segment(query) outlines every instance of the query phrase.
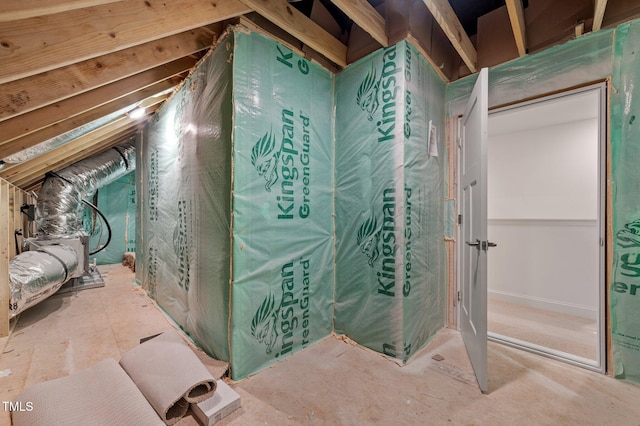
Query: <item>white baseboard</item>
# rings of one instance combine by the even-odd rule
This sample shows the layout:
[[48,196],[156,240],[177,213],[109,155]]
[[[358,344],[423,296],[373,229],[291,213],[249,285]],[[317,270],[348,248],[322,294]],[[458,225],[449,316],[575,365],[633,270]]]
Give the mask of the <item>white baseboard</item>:
[[592,320],[597,320],[597,309],[592,307],[584,306],[563,302],[507,292],[488,289],[488,297],[495,299],[540,309],[572,315]]

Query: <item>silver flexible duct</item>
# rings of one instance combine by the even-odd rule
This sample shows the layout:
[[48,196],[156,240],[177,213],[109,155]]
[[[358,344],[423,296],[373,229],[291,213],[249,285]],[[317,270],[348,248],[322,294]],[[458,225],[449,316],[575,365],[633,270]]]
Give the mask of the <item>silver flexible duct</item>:
[[82,229],[82,199],[91,197],[98,188],[114,181],[135,168],[135,147],[131,144],[126,144],[115,148],[101,154],[76,163],[54,174],[49,174],[45,180],[39,194],[36,213],[37,232],[39,237],[44,238],[59,237],[76,233]]
[[14,316],[48,297],[55,292],[78,272],[77,276],[84,274],[82,266],[88,264],[88,255],[74,245],[86,246],[78,240],[87,235],[82,230],[83,198],[91,198],[97,189],[114,181],[135,168],[135,147],[131,144],[126,144],[76,163],[56,173],[52,173],[47,176],[39,193],[36,211],[37,239],[29,241],[29,246],[37,248],[19,254],[10,261],[9,268],[11,298],[10,303],[10,317]]
[[57,291],[76,271],[78,266],[78,259],[76,251],[67,245],[55,244],[40,247],[37,251],[25,251],[11,260],[9,266],[10,288],[10,318],[41,301]]

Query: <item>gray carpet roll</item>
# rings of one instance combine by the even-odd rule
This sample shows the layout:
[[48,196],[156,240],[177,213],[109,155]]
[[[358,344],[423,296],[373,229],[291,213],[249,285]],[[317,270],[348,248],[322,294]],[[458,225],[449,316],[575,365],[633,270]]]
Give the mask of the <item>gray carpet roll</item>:
[[216,388],[216,381],[211,374],[177,332],[172,329],[144,343],[124,354],[119,363],[167,425],[172,425],[181,419],[186,413],[190,403],[200,402],[212,396]]
[[99,425],[109,426],[114,425],[164,425],[161,420],[140,391],[114,359],[107,359],[93,365],[92,367],[58,379],[32,385],[17,396],[15,401],[20,401],[22,407],[33,407],[29,410],[11,412],[14,426],[37,425],[66,425],[70,426]]

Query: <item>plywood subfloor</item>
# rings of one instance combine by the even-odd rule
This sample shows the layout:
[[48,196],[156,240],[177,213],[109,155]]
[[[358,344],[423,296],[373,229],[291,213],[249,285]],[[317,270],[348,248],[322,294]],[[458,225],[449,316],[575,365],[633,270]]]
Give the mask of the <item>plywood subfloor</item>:
[[[0,401],[9,401],[28,385],[61,377],[86,368],[105,358],[120,359],[123,354],[140,343],[140,339],[160,333],[174,327],[167,318],[147,296],[143,290],[133,284],[134,275],[129,268],[118,265],[98,266],[105,283],[104,287],[54,295],[37,305],[23,312],[13,326],[13,331],[9,338],[0,339]],[[215,376],[222,376],[227,368],[227,364],[210,358],[200,350],[194,351]],[[0,425],[10,425],[10,415],[0,407]],[[194,419],[184,419],[183,425],[197,424]]]
[[[231,385],[242,397],[242,408],[222,421],[220,425],[288,425],[313,424],[360,425],[367,424],[436,425],[511,425],[515,424],[540,425],[638,425],[640,417],[640,386],[497,344],[489,342],[489,395],[479,392],[459,332],[445,329],[406,366],[401,367],[377,354],[335,337],[329,337],[253,376]],[[82,291],[72,295],[58,295],[22,315],[0,358],[0,371],[11,370],[11,375],[0,378],[0,399],[8,400],[25,386],[71,373],[109,356],[119,359],[121,354],[137,344],[140,338],[165,330],[172,326],[144,293],[132,285],[133,274],[119,266],[108,266],[107,270],[107,288]],[[180,421],[181,426],[198,424],[192,416]],[[9,418],[0,409],[0,424]],[[437,354],[445,358],[440,361],[432,359]]]

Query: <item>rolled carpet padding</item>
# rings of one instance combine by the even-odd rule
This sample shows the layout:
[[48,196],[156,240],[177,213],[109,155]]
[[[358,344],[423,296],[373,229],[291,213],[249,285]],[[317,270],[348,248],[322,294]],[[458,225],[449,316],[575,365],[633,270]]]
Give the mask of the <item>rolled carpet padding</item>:
[[34,384],[19,394],[14,401],[21,403],[22,411],[12,411],[11,415],[14,426],[35,425],[73,425],[164,425],[161,420],[140,391],[114,359],[106,359],[95,364],[91,367],[68,376],[42,383]]
[[186,413],[190,403],[200,402],[212,396],[216,388],[216,381],[210,373],[178,333],[173,329],[143,343],[123,355],[119,363],[166,424],[171,425],[180,420]]

